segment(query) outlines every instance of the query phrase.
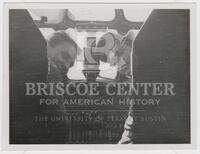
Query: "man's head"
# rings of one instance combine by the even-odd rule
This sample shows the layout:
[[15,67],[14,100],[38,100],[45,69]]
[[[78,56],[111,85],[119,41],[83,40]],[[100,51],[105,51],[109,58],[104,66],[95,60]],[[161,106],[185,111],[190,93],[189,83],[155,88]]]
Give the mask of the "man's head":
[[72,66],[73,66],[75,60],[77,55],[77,51],[78,47],[76,43],[72,40],[70,36],[63,31],[56,31],[58,32],[54,32],[47,40],[47,52],[48,60],[53,62],[59,66],[61,68],[62,68],[65,73],[67,73],[68,69]]
[[123,65],[124,63],[129,64],[130,62],[130,55],[132,48],[132,40],[129,39],[129,38],[121,36],[118,34],[116,34],[108,32],[109,33],[106,33],[102,36],[97,44],[97,47],[101,47],[101,48],[105,46],[109,48],[107,48],[108,52],[107,57],[107,62],[109,62],[111,66],[114,66],[118,64],[122,61],[124,61]]

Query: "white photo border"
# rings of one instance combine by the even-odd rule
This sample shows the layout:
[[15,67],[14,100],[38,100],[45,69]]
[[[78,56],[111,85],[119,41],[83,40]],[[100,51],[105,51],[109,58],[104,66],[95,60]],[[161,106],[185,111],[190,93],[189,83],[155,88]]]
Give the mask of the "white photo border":
[[[64,3],[58,3],[4,3],[4,7],[3,14],[4,17],[3,22],[4,22],[3,27],[3,84],[3,105],[2,112],[3,110],[2,123],[2,146],[3,150],[55,150],[84,149],[95,150],[99,149],[103,150],[107,149],[134,150],[153,150],[158,149],[169,150],[174,149],[172,150],[194,149],[196,148],[197,140],[196,136],[197,136],[197,102],[196,98],[197,96],[197,89],[196,85],[197,81],[196,75],[197,65],[197,58],[196,60],[197,54],[196,46],[197,40],[196,32],[197,27],[196,20],[197,19],[196,14],[196,3],[119,3],[103,3],[97,2],[98,4],[107,5],[112,4],[117,6],[122,4],[135,5],[143,5],[161,9],[161,8],[176,9],[190,9],[190,86],[191,96],[190,100],[191,112],[190,110],[191,115],[190,119],[191,119],[191,144],[133,144],[129,145],[109,144],[108,145],[104,144],[86,144],[82,145],[78,144],[79,145],[71,144],[59,144],[61,145],[55,144],[9,144],[9,25],[9,9],[25,9],[34,8],[41,9],[47,8],[51,9],[66,8],[65,4],[70,5],[78,5],[79,3],[68,2]],[[88,2],[84,3],[82,2],[80,3],[85,5],[92,4],[97,4],[95,3]]]

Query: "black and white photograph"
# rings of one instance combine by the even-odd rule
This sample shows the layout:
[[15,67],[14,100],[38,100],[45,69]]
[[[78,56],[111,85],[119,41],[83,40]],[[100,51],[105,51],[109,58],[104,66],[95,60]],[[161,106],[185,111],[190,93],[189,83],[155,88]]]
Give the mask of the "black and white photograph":
[[195,51],[192,35],[194,16],[194,4],[162,4],[158,5],[126,3],[122,4],[110,3],[106,4],[100,3],[96,4],[90,3],[49,3],[17,4],[7,3],[4,7],[4,20],[7,25],[4,33],[5,43],[6,72],[8,77],[6,83],[8,87],[5,108],[8,112],[5,116],[7,117],[7,144],[28,146],[35,145],[81,145],[85,146],[96,145],[116,145],[121,147],[125,144],[129,144],[129,147],[137,145],[181,145],[192,146],[194,134],[192,117],[196,114],[192,112],[195,106],[191,93],[193,84],[191,82],[191,53]]

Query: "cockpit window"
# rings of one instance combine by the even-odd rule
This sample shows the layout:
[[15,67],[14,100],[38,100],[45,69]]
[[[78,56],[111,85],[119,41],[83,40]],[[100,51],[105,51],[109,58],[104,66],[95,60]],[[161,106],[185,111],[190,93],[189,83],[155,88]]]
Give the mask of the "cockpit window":
[[124,15],[127,20],[133,22],[137,22],[146,21],[146,20],[149,16],[152,11],[152,9],[145,9],[145,12],[144,9],[138,8],[133,8],[135,9],[131,8],[122,9],[124,10]]
[[114,19],[115,15],[114,9],[107,9],[100,7],[96,7],[94,8],[83,8],[73,9],[69,9],[69,10],[74,16],[75,20],[79,20],[94,21],[110,21]]
[[[70,8],[68,9],[69,13],[68,15],[70,19],[75,20],[95,21],[110,21],[114,19],[115,15],[114,9],[106,9],[101,7],[89,8],[85,8],[79,7],[81,8],[76,8],[70,9]],[[46,16],[48,19],[47,23],[59,23],[62,19],[64,16],[66,11],[65,9],[55,10],[39,10],[31,9],[29,11],[31,15],[34,20],[41,20],[39,19],[43,16]]]

